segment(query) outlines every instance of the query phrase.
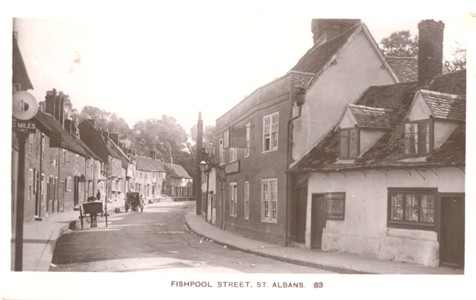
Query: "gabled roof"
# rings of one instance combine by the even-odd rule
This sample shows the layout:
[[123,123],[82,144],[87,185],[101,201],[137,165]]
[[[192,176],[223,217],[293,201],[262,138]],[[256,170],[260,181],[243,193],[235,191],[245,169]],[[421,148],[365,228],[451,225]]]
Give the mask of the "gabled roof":
[[109,151],[112,155],[114,157],[121,160],[123,169],[124,168],[127,168],[129,163],[132,163],[125,153],[121,150],[119,146],[115,144],[113,140],[109,139],[107,145],[108,143],[108,147]]
[[348,40],[363,24],[359,24],[352,26],[350,29],[321,45],[317,44],[317,43],[310,49],[307,52],[298,62],[292,69],[292,71],[304,72],[311,73],[319,73],[334,55],[345,45]]
[[[289,170],[291,171],[317,171],[326,172],[331,171],[388,168],[423,167],[437,166],[464,165],[465,159],[465,126],[464,122],[454,131],[442,146],[434,151],[424,161],[404,161],[404,120],[411,105],[418,86],[415,82],[390,85],[369,87],[355,104],[391,109],[390,122],[392,130],[385,134],[367,151],[352,163],[338,163],[339,149],[339,135],[338,130],[333,130],[326,135],[322,141]],[[465,76],[461,76],[462,73],[456,72],[442,76],[459,87],[466,80]],[[434,88],[440,88],[440,83],[445,89],[449,87],[443,79],[432,82]]]
[[63,128],[59,122],[51,115],[40,110],[32,120],[36,123],[40,130],[50,137],[50,143],[51,147],[57,147],[65,149],[71,151],[84,157],[90,156],[86,149],[79,143],[77,138],[75,138]]
[[167,173],[169,173],[171,177],[176,178],[183,178],[190,179],[192,178],[187,172],[181,165],[164,163],[164,166]]
[[432,80],[426,88],[429,90],[444,93],[460,95],[466,95],[466,70],[462,70],[451,73],[444,74],[436,77]]
[[430,109],[432,114],[434,118],[439,119],[455,120],[460,121],[465,121],[466,113],[466,101],[465,96],[461,96],[437,92],[426,90],[419,90],[420,93]]
[[353,104],[349,104],[348,107],[349,111],[351,112],[360,128],[379,128],[386,129],[391,128],[390,116],[392,111],[387,109],[373,107]]
[[33,87],[27,72],[18,44],[17,38],[15,34],[13,34],[12,43],[12,82],[17,83],[21,85],[21,89],[24,90],[33,89]]
[[417,81],[418,73],[418,59],[411,57],[386,57],[386,60],[397,76],[400,82],[408,82]]
[[158,160],[155,160],[149,157],[137,156],[136,157],[136,169],[139,170],[147,171],[152,172],[166,172],[166,170],[162,162]]

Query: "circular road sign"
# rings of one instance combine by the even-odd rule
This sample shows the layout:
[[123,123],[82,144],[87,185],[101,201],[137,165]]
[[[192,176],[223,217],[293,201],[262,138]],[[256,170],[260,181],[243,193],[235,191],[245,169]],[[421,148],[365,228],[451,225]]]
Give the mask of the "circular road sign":
[[20,91],[13,94],[13,102],[12,113],[14,117],[20,120],[28,120],[33,118],[37,114],[38,110],[38,105],[34,96],[29,93],[25,91]]

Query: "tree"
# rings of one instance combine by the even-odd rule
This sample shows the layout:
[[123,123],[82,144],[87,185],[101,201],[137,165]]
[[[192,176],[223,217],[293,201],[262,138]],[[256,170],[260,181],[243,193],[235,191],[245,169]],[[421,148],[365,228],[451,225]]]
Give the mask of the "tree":
[[86,119],[95,119],[96,124],[97,128],[105,130],[109,130],[111,132],[118,132],[121,139],[130,137],[131,131],[128,124],[123,118],[119,117],[116,113],[112,113],[102,109],[96,107],[90,106],[84,106],[79,115],[79,120],[80,122]]
[[381,41],[382,52],[386,57],[390,56],[403,57],[417,57],[418,53],[418,36],[415,35],[414,38],[411,38],[410,31],[406,30],[407,31],[400,31],[394,32],[388,37],[383,38]]
[[455,42],[454,44],[450,46],[452,50],[451,53],[451,57],[453,57],[449,60],[445,59],[444,61],[445,65],[449,72],[454,72],[460,70],[466,69],[466,49],[459,43]]

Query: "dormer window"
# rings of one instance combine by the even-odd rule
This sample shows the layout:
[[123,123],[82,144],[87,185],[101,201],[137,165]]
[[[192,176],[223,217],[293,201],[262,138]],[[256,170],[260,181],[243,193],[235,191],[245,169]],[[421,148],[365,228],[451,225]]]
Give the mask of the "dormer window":
[[430,120],[423,120],[419,121],[409,122],[405,124],[405,154],[410,155],[425,155],[429,153],[433,150],[433,136],[430,124]]
[[359,136],[359,130],[358,126],[353,128],[340,128],[340,146],[339,159],[354,159],[358,157],[360,153]]

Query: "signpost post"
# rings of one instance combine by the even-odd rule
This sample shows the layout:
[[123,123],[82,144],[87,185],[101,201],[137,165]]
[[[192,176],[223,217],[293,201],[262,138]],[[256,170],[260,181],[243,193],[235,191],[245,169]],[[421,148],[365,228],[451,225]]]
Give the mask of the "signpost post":
[[25,145],[30,133],[34,133],[36,129],[36,125],[31,120],[36,114],[38,110],[38,106],[35,98],[30,93],[23,91],[13,94],[13,104],[12,111],[13,117],[12,126],[17,136],[19,145],[18,175],[17,190],[16,212],[15,235],[15,258],[14,271],[22,271],[23,261],[23,233],[24,211],[24,203],[25,171]]

